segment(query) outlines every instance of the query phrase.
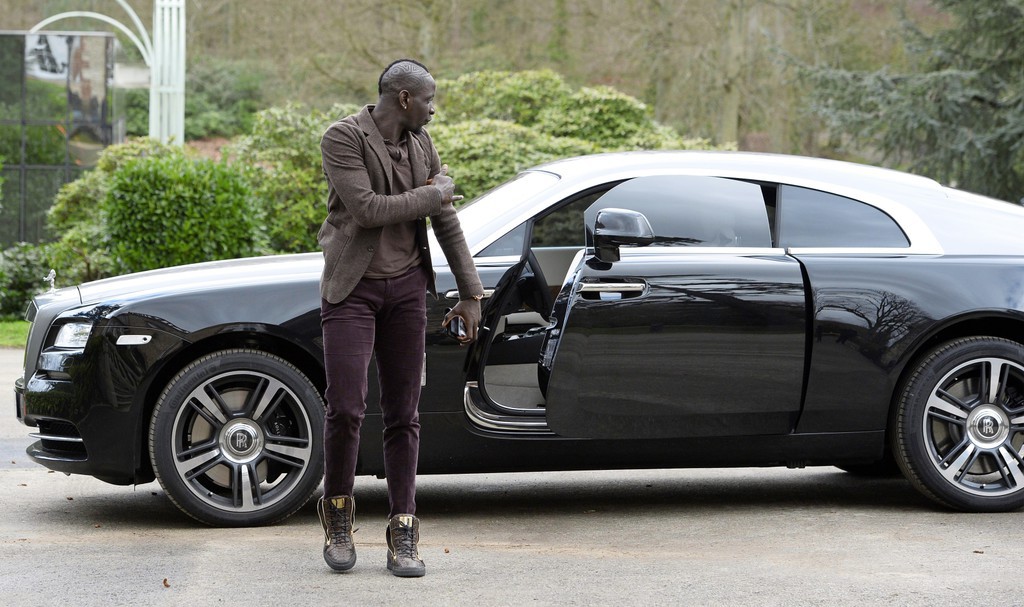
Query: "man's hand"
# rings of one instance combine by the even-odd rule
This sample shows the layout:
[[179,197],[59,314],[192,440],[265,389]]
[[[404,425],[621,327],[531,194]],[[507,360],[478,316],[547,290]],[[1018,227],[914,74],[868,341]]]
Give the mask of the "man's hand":
[[466,328],[466,336],[459,338],[460,345],[466,345],[476,340],[481,317],[481,305],[479,301],[473,300],[461,300],[455,306],[446,316],[442,324],[445,329],[455,316],[461,317]]
[[454,194],[455,185],[453,179],[447,176],[448,165],[444,164],[441,168],[440,172],[432,178],[427,180],[427,184],[436,187],[441,193],[443,202],[448,203],[452,203],[463,199],[463,196]]

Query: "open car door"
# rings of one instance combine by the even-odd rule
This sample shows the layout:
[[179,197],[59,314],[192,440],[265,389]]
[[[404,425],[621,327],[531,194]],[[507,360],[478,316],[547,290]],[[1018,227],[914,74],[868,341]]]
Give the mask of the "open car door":
[[799,262],[773,247],[765,201],[760,186],[735,180],[688,176],[660,176],[632,179],[611,189],[586,211],[587,248],[554,304],[554,329],[546,334],[541,361],[547,425],[554,433],[567,437],[608,438],[649,438],[786,434],[795,427],[803,394],[807,319],[807,295]]

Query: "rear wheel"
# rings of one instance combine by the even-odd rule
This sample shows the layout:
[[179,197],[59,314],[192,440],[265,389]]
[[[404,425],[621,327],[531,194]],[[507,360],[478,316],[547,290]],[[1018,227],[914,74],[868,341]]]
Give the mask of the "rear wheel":
[[896,411],[892,445],[897,461],[907,477],[922,493],[947,506],[965,511],[992,512],[1015,510],[1024,505],[1024,347],[1017,343],[993,337],[975,337],[956,340],[940,347],[920,361],[905,384]]
[[280,357],[256,350],[241,349],[220,351],[195,360],[172,379],[158,400],[150,426],[150,456],[158,479],[172,501],[187,514],[207,524],[225,526],[250,526],[271,523],[287,517],[305,504],[320,484],[323,472],[322,443],[325,406],[317,390],[303,373]]

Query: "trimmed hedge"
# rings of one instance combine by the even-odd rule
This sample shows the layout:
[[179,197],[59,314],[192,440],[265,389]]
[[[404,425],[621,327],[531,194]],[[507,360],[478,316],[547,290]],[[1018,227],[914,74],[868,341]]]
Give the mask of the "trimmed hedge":
[[259,230],[261,219],[252,199],[248,182],[241,168],[223,162],[189,158],[181,153],[166,156],[144,157],[130,160],[111,176],[108,192],[102,206],[115,270],[122,272],[132,272],[210,260],[244,257],[259,254],[262,237]]

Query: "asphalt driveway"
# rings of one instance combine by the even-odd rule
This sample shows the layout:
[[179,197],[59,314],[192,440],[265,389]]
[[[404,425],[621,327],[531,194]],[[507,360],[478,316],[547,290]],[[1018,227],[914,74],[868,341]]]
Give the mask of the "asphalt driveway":
[[311,505],[281,525],[252,529],[210,529],[177,512],[157,483],[136,487],[116,487],[89,478],[50,473],[25,458],[29,430],[15,421],[12,384],[21,367],[21,351],[0,349],[0,602],[6,605],[271,604],[504,605],[939,605],[1024,605],[1019,581],[1024,545],[1020,540],[1024,513],[964,515],[932,507],[901,479],[864,480],[832,468],[638,471],[422,477],[420,482],[421,552],[429,569],[426,578],[400,581],[386,572],[383,534],[387,505],[383,481],[361,477],[357,483],[357,565],[350,574],[330,574],[319,555],[320,531]]

